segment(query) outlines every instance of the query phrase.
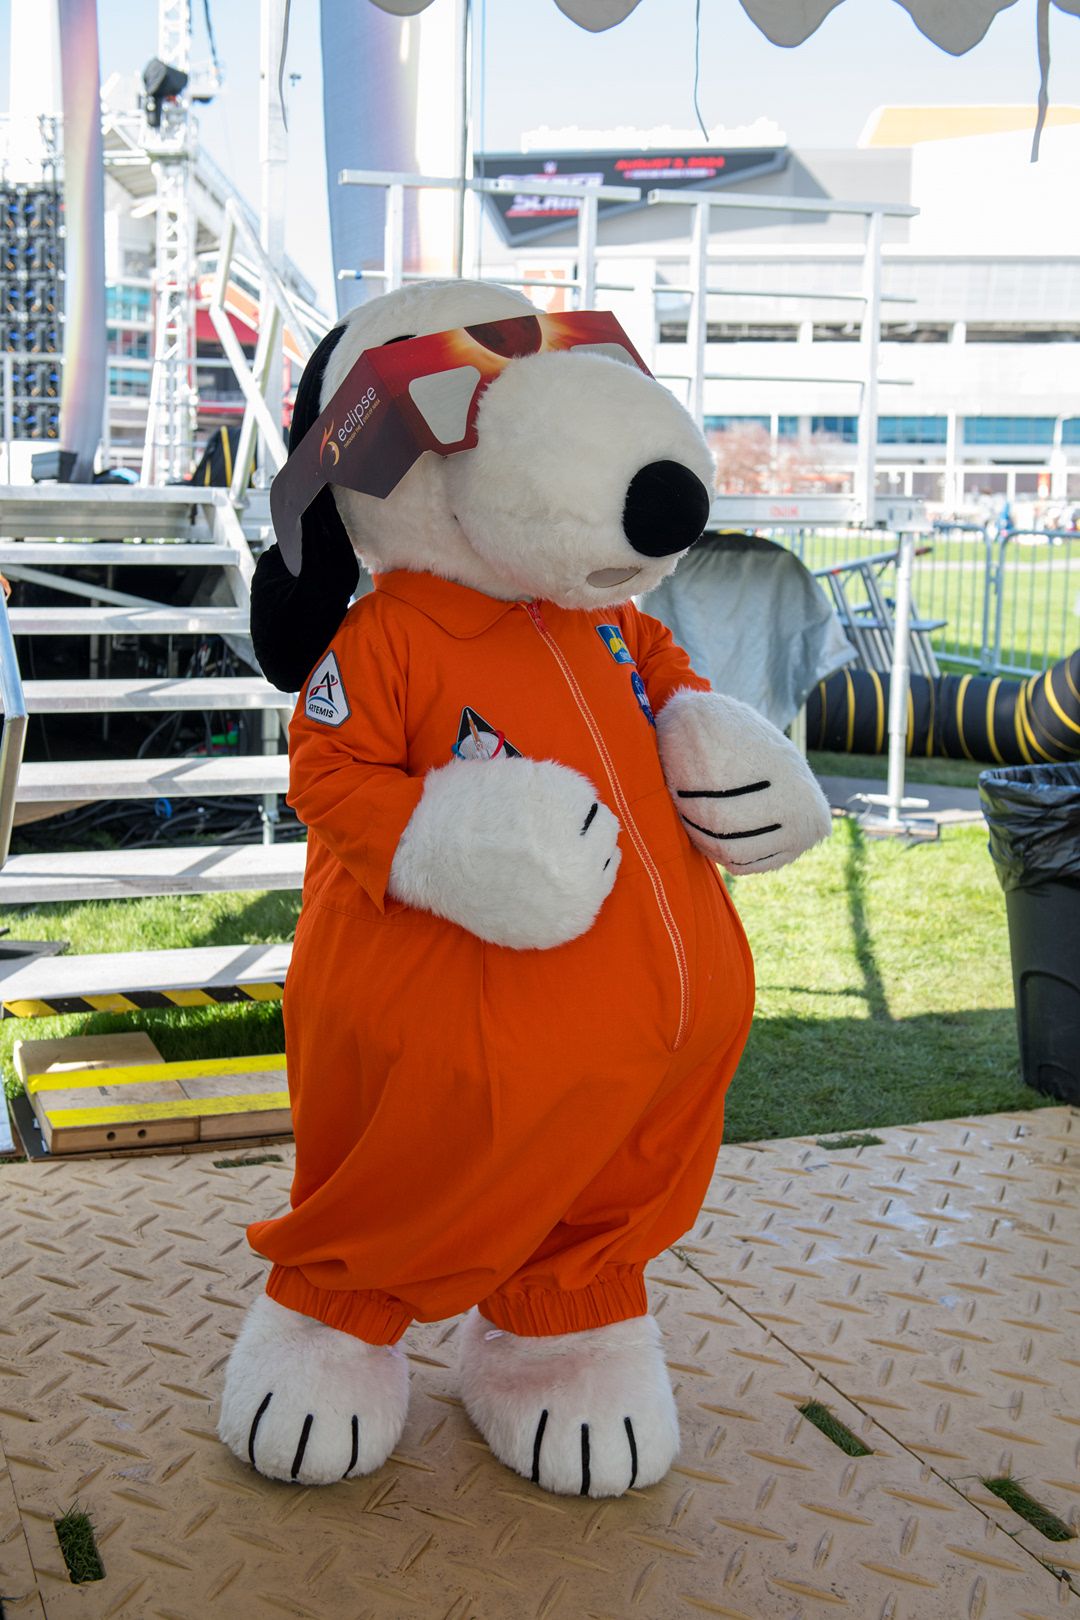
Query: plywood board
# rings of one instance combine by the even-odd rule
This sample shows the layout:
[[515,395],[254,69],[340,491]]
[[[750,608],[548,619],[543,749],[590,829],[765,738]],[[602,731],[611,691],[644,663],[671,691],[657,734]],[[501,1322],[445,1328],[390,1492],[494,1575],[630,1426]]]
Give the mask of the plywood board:
[[[64,1152],[63,1131],[54,1132],[50,1115],[66,1110],[85,1107],[92,1096],[102,1105],[124,1099],[132,1103],[152,1100],[161,1082],[154,1080],[148,1087],[131,1086],[130,1093],[113,1086],[82,1082],[83,1089],[75,1090],[59,1078],[115,1068],[145,1067],[154,1072],[165,1060],[146,1031],[136,1031],[14,1042],[12,1058],[14,1068],[25,1087],[46,1144],[51,1152]],[[58,1076],[56,1088],[26,1085],[31,1077]],[[84,1146],[107,1146],[107,1132],[101,1131],[82,1141]],[[166,1139],[172,1141],[192,1140],[188,1132],[172,1132]],[[184,1096],[176,1085],[163,1095]],[[139,1137],[137,1126],[133,1136],[136,1143],[146,1139],[145,1129]]]
[[144,1031],[123,1032],[33,1040],[15,1040],[12,1053],[12,1062],[19,1079],[25,1082],[28,1074],[57,1073],[80,1069],[159,1064],[165,1061],[149,1034]]
[[289,1131],[292,1127],[282,1054],[247,1058],[235,1058],[65,1071],[61,1087],[51,1073],[27,1075],[24,1082],[50,1153],[59,1154],[105,1147],[220,1139]]

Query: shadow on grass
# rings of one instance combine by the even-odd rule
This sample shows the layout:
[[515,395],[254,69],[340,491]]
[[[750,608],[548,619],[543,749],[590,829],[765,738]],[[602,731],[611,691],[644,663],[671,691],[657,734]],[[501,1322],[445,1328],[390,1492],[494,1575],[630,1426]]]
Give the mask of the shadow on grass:
[[301,907],[300,890],[257,892],[244,906],[234,907],[220,915],[208,926],[199,931],[193,929],[188,942],[192,946],[228,946],[243,942],[255,942],[293,938]]
[[1054,1101],[1021,1084],[1015,1021],[1011,1008],[922,1015],[908,1019],[779,1017],[756,1019],[726,1102],[725,1142],[808,1135],[817,1136],[952,1117],[1052,1106]]
[[871,1019],[892,1023],[884,985],[878,966],[866,913],[867,855],[865,834],[852,820],[845,824],[849,835],[844,866],[844,874],[855,959],[863,980],[865,996]]

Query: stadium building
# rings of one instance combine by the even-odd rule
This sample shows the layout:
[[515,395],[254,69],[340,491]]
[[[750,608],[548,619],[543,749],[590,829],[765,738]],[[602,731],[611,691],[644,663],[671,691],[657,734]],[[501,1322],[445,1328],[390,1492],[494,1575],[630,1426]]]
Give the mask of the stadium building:
[[[913,204],[918,215],[885,220],[877,460],[879,493],[914,493],[953,511],[1019,500],[1062,505],[1080,497],[1080,221],[1064,205],[1080,155],[1080,107],[1052,109],[1037,166],[1029,162],[1034,109],[1027,107],[889,107],[873,113],[856,150],[795,150],[778,142],[662,151],[632,135],[601,150],[574,130],[527,137],[525,154],[489,154],[475,160],[478,174],[522,176],[522,191],[489,199],[481,242],[484,273],[569,279],[576,273],[576,218],[569,203],[528,194],[528,179],[573,175],[643,187],[706,187],[764,195]],[[724,289],[708,298],[707,372],[725,376],[705,384],[705,424],[715,435],[744,424],[767,431],[773,444],[824,448],[831,487],[842,488],[853,471],[859,411],[857,372],[864,223],[859,216],[712,209],[708,284]],[[677,381],[687,336],[688,296],[662,288],[686,286],[690,208],[600,204],[598,282],[613,289],[599,296],[619,312],[655,370]],[[572,294],[552,290],[551,308]]]

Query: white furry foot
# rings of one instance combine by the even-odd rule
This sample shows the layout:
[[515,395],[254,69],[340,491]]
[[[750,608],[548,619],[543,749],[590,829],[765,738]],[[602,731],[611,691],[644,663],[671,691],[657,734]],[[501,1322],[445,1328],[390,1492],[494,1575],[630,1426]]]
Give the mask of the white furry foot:
[[680,1450],[677,1412],[654,1318],[644,1316],[585,1331],[543,1338],[522,1337],[495,1328],[474,1309],[465,1324],[460,1353],[461,1391],[467,1411],[498,1459],[545,1489],[558,1494],[608,1497],[654,1484],[664,1476]]
[[217,1434],[233,1453],[267,1477],[309,1485],[330,1483],[366,1474],[380,1467],[397,1445],[405,1424],[408,1400],[408,1371],[403,1353],[394,1346],[374,1346],[289,1309],[263,1295],[248,1311],[227,1366]]

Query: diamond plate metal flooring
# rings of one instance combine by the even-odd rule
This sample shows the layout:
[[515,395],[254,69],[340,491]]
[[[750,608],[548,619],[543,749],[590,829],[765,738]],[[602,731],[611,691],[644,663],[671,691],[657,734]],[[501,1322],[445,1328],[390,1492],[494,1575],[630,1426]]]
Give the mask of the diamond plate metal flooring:
[[[245,1225],[287,1207],[292,1160],[219,1170],[208,1156],[22,1165],[0,1170],[0,1427],[10,1473],[0,1474],[0,1590],[7,1615],[49,1620],[183,1620],[284,1615],[309,1620],[621,1620],[816,1620],[842,1611],[865,1620],[1080,1620],[1080,1542],[1050,1543],[981,1486],[982,1476],[1012,1473],[1074,1529],[1080,1528],[1079,1299],[1080,1113],[1060,1109],[885,1130],[882,1145],[829,1153],[809,1140],[726,1147],[695,1231],[649,1268],[651,1307],[663,1329],[683,1425],[683,1455],[662,1484],[610,1503],[548,1496],[498,1465],[465,1417],[454,1388],[455,1321],[409,1330],[413,1401],[401,1450],[379,1473],[359,1482],[314,1490],[264,1481],[229,1455],[213,1433],[224,1363],[244,1307],[261,1290],[265,1267],[246,1247]],[[106,1579],[80,1588],[69,1583],[52,1525],[75,1502],[93,1516]],[[798,1412],[808,1398],[823,1402],[872,1452],[852,1459]]]

